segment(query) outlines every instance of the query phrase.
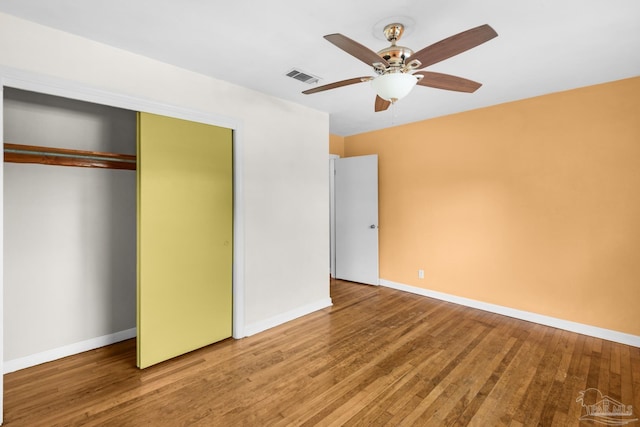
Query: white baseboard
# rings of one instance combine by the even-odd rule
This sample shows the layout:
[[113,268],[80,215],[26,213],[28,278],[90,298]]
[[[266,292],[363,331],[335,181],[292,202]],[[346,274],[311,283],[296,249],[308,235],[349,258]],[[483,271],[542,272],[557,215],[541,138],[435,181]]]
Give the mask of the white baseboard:
[[327,298],[295,309],[285,313],[280,314],[271,318],[261,321],[246,325],[244,331],[246,336],[250,336],[274,327],[316,311],[332,306],[331,298]]
[[[3,373],[5,374],[79,353],[112,344],[117,342],[136,337],[137,333],[136,328],[126,330],[72,344],[4,362],[3,367]],[[333,305],[330,297],[301,307],[296,309],[250,325],[245,325],[243,336],[250,336],[303,316]]]
[[398,283],[383,279],[380,279],[380,285],[395,289],[420,295],[465,306],[536,323],[581,334],[637,347],[640,347],[640,336],[633,335],[621,332],[565,320],[539,314],[457,296]]
[[39,353],[3,362],[3,373],[5,374],[40,364],[108,345],[131,338],[136,337],[136,327],[122,331],[90,339],[80,342],[49,350]]

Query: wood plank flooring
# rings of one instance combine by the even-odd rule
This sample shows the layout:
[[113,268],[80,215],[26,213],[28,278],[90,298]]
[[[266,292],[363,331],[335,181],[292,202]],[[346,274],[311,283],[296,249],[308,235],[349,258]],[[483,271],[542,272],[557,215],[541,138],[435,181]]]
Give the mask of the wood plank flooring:
[[[5,375],[5,426],[288,426],[435,426],[458,425],[487,426],[578,426],[585,410],[577,400],[579,392],[593,387],[614,400],[633,406],[634,419],[640,415],[640,349],[606,341],[385,288],[333,280],[331,287],[334,306],[242,340],[229,339],[142,371],[135,367],[135,339]],[[590,421],[581,425],[597,425]]]

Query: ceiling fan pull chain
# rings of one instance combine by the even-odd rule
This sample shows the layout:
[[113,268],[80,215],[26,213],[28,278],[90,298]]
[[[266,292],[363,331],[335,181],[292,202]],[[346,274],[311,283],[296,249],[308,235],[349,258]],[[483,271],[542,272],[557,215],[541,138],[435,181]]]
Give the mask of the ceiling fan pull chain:
[[391,125],[394,126],[395,126],[396,112],[395,102],[394,101],[391,105],[391,115],[392,121]]

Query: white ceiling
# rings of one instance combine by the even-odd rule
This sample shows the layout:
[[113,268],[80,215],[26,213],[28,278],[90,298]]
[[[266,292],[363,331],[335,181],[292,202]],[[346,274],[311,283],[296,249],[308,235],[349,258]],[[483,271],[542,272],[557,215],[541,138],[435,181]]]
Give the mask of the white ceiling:
[[[344,136],[549,93],[640,75],[640,1],[636,0],[365,0],[323,0],[314,4],[291,0],[109,0],[1,0],[0,11],[289,100],[331,113],[331,133]],[[452,35],[483,24],[490,24],[500,36],[471,50],[432,66],[428,70],[451,74],[481,82],[483,86],[473,94],[419,87],[385,112],[375,113],[373,107],[375,95],[368,82],[311,95],[301,95],[310,86],[284,75],[294,67],[322,78],[320,84],[373,74],[369,67],[325,40],[323,34],[341,33],[376,51],[388,46],[379,29],[397,19],[409,26],[399,44],[417,50]]]

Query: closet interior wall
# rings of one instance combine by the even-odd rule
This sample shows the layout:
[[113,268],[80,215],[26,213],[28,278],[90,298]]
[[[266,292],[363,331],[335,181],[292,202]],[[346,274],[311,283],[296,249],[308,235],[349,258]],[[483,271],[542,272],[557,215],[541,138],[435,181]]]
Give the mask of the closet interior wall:
[[[136,172],[131,170],[72,167],[17,163],[4,163],[4,351],[5,371],[9,362],[135,328],[136,314]],[[4,88],[4,142],[19,144],[136,155],[136,113],[132,111],[9,88]]]

